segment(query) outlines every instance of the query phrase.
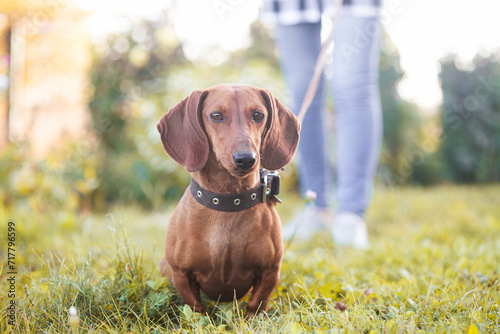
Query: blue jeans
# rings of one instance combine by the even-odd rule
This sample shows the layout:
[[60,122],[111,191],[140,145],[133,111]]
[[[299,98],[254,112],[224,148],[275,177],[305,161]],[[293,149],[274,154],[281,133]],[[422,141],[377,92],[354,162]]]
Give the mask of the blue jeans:
[[[334,36],[333,73],[332,85],[335,108],[335,138],[336,182],[335,193],[337,213],[350,212],[363,216],[370,201],[382,138],[382,116],[378,78],[380,49],[382,30],[377,17],[357,17],[344,10],[340,15]],[[323,76],[320,81],[317,92],[302,124],[301,137],[298,150],[300,190],[302,194],[309,190],[316,192],[317,196],[315,203],[318,207],[330,207],[331,178],[329,137],[330,133],[324,101],[325,80]],[[314,71],[315,62],[321,47],[320,32],[322,23],[306,23],[289,26],[278,25],[277,42],[283,74],[292,98],[291,110],[297,114]]]

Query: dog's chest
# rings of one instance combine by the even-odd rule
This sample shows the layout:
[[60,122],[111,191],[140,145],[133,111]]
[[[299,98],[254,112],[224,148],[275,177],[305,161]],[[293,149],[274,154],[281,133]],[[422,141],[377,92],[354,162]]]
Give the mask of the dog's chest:
[[249,261],[248,257],[252,255],[248,253],[250,245],[266,237],[263,233],[259,233],[261,222],[259,221],[260,217],[254,217],[247,215],[231,215],[220,215],[211,225],[210,231],[208,236],[209,254],[212,263],[220,261],[226,264],[239,265],[246,265]]
[[256,273],[262,271],[268,266],[274,252],[273,246],[268,235],[256,232],[251,224],[229,224],[227,221],[222,224],[216,224],[212,227],[208,236],[208,249],[205,260],[199,268],[193,268],[198,282],[206,294],[219,294],[224,295],[223,290],[227,292],[229,298],[232,298],[235,290],[240,297],[245,294],[253,283]]
[[212,271],[225,271],[225,275],[232,270],[238,270],[253,269],[267,265],[275,252],[269,230],[262,227],[267,225],[266,220],[262,215],[249,212],[237,215],[231,214],[232,215],[221,214],[217,215],[211,223],[206,238],[206,244],[208,245],[207,260],[210,265],[208,269]]

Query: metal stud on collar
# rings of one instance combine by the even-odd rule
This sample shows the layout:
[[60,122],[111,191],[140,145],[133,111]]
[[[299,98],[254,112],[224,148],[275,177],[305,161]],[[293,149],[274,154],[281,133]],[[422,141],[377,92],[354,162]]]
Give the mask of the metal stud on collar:
[[202,196],[202,192],[200,191],[199,192],[198,190],[197,195],[200,199]]
[[257,196],[257,194],[256,193],[252,193],[251,198],[253,200],[255,200]]
[[217,205],[218,203],[219,205],[219,199],[218,198],[214,198],[213,200],[213,204]]
[[237,198],[237,199],[234,200],[234,205],[238,206],[241,202],[241,200]]

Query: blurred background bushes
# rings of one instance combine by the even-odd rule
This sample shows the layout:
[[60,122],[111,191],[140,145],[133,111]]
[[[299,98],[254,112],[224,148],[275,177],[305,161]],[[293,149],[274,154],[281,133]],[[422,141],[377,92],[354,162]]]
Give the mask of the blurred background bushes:
[[453,57],[442,60],[440,77],[443,94],[443,103],[441,108],[442,136],[440,151],[441,158],[444,165],[443,178],[458,183],[478,183],[498,182],[500,178],[500,63],[498,58],[493,56],[488,57],[478,56],[474,59],[471,69],[464,69],[459,67]]
[[[186,59],[181,43],[164,17],[158,21],[145,21],[95,47],[90,75],[92,90],[89,106],[92,118],[91,135],[62,151],[55,151],[43,161],[35,162],[30,159],[28,147],[12,144],[0,154],[0,194],[5,206],[18,205],[43,210],[54,206],[72,210],[104,210],[112,203],[137,203],[146,208],[161,208],[169,201],[178,201],[189,181],[189,174],[165,154],[155,127],[159,118],[195,87],[203,88],[222,82],[238,82],[269,88],[280,99],[287,100],[272,37],[260,23],[253,23],[251,30],[251,43],[247,49],[234,52],[216,66],[206,63],[192,63]],[[401,98],[396,87],[404,75],[400,67],[400,58],[396,48],[386,35],[381,58],[380,82],[384,115],[384,137],[378,181],[386,186],[410,184],[426,185],[441,182],[469,183],[474,182],[498,182],[500,174],[500,64],[497,57],[477,57],[470,69],[460,69],[454,56],[441,61],[441,79],[444,101],[439,114],[425,114],[414,104]],[[295,177],[294,168],[290,168],[289,177]],[[298,191],[293,181],[290,190]]]
[[181,186],[186,177],[174,162],[164,157],[163,149],[157,137],[156,122],[162,111],[166,110],[164,98],[171,89],[167,84],[169,73],[176,67],[182,67],[187,63],[180,45],[169,32],[153,22],[142,22],[126,34],[111,37],[100,52],[96,52],[90,74],[94,92],[89,104],[93,122],[93,130],[97,135],[97,177],[102,184],[92,192],[90,200],[95,208],[102,209],[109,203],[118,201],[127,202],[133,201],[149,207],[160,205],[161,198],[178,196],[183,190]]

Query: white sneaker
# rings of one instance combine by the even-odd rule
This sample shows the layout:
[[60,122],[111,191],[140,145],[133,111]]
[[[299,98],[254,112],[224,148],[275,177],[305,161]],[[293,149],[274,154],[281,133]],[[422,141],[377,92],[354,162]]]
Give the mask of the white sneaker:
[[323,208],[319,208],[313,205],[307,205],[304,210],[297,215],[291,222],[283,226],[282,231],[282,238],[287,241],[292,239],[300,241],[305,241],[312,238],[316,233],[327,229],[327,223],[330,217],[329,209]]
[[368,239],[368,233],[365,220],[357,214],[346,212],[337,215],[331,228],[332,237],[335,243],[341,246],[350,246],[361,249],[370,249],[370,243]]

